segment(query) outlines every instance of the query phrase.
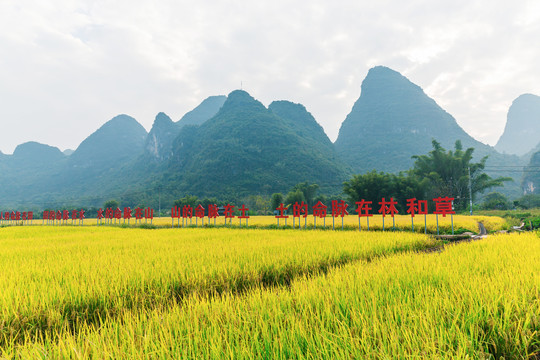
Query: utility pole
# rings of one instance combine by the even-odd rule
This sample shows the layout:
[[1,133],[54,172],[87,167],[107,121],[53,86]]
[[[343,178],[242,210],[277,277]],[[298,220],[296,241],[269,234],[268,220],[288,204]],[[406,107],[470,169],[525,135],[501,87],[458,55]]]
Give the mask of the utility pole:
[[472,217],[473,211],[472,206],[473,208],[472,193],[472,185],[471,178],[470,167],[468,167],[469,184],[469,188],[470,204],[470,214]]
[[159,185],[158,190],[158,217],[160,217],[161,211],[161,185]]

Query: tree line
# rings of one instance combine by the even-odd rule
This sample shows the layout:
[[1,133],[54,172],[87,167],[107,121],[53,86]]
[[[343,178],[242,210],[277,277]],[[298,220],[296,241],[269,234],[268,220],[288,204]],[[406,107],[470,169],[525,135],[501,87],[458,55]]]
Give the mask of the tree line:
[[[513,180],[507,177],[492,178],[483,171],[488,157],[484,157],[477,162],[473,162],[474,148],[463,149],[461,141],[456,141],[453,150],[446,150],[434,139],[432,143],[433,148],[428,154],[413,156],[414,164],[410,170],[396,174],[373,171],[363,174],[353,175],[350,180],[343,182],[342,194],[320,194],[318,184],[305,181],[297,184],[287,193],[274,193],[269,197],[255,194],[239,200],[249,208],[252,215],[265,215],[272,214],[276,208],[283,204],[290,206],[297,202],[303,202],[307,204],[310,211],[316,203],[321,202],[329,207],[332,200],[342,199],[347,201],[350,205],[349,209],[355,209],[354,203],[363,199],[376,202],[383,198],[393,197],[398,203],[397,208],[401,214],[406,210],[406,202],[408,198],[429,199],[446,196],[455,198],[454,207],[457,212],[467,209],[471,199],[475,201],[478,195],[491,188],[503,186],[505,182]],[[182,198],[175,200],[173,206],[180,207],[186,205],[194,207],[201,203],[205,208],[210,204],[221,206],[225,205],[229,202],[214,197],[201,199],[193,195],[187,195]],[[501,201],[500,196],[489,194],[486,198],[492,201]],[[105,206],[120,205],[114,200],[110,200]]]

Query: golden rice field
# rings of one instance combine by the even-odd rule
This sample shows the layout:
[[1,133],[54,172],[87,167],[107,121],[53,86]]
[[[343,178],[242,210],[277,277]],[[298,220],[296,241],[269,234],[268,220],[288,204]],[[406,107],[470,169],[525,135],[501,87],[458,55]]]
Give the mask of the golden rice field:
[[[232,227],[269,228],[333,229],[358,230],[365,231],[369,229],[373,231],[389,230],[411,231],[414,224],[414,232],[420,233],[437,234],[437,221],[440,233],[450,234],[452,230],[452,221],[455,232],[463,231],[478,232],[478,222],[483,223],[488,232],[492,232],[507,229],[509,226],[504,218],[495,216],[474,216],[462,215],[446,216],[430,214],[426,215],[418,215],[411,221],[410,215],[397,215],[393,218],[389,216],[383,218],[380,214],[368,218],[363,217],[359,219],[357,215],[351,215],[333,218],[329,215],[325,218],[315,218],[311,215],[305,218],[295,218],[291,216],[287,219],[277,219],[273,216],[251,216],[248,220],[235,218],[226,220],[223,216],[216,219],[210,219],[206,217],[202,220],[195,217],[188,219],[172,219],[168,217],[155,218],[151,220],[141,220],[137,222],[133,219],[127,222],[123,219],[117,220],[101,220],[100,225],[119,225],[133,227],[143,224],[161,227],[210,227],[214,226],[219,227],[227,226]],[[48,225],[78,225],[77,221],[68,220],[66,221],[56,221]],[[98,224],[96,219],[88,218],[82,223],[86,226],[94,226]],[[48,224],[38,219],[32,221],[32,225]]]
[[441,252],[418,252],[439,245],[426,235],[403,232],[344,232],[221,228],[155,229],[104,227],[34,227],[0,227],[0,306],[2,310],[0,325],[0,356],[7,358],[68,358],[123,359],[154,358],[203,359],[412,358],[535,358],[540,352],[540,240],[535,233],[491,236],[484,240],[448,246]]
[[[482,222],[488,231],[498,231],[506,228],[506,221],[502,217],[490,216],[453,215],[454,230],[463,229],[478,233],[478,222]],[[342,229],[342,217],[333,219],[329,216],[324,219],[314,217],[310,215],[306,218],[294,219],[291,215],[287,220],[279,219],[279,227],[299,227],[313,229],[315,226],[320,229]],[[248,220],[235,218],[227,220],[227,224],[238,226],[263,227],[278,226],[277,219],[273,216],[252,216]],[[437,216],[429,213],[424,220],[424,215],[417,215],[414,219],[414,232],[423,233],[426,226],[428,233],[436,234],[437,230]],[[410,215],[395,215],[394,220],[389,216],[384,218],[384,229],[393,230],[395,220],[395,228],[404,231],[411,231],[412,224]],[[225,217],[220,217],[215,220],[206,218],[202,221],[194,217],[190,220],[186,220],[183,226],[215,225],[225,225]],[[182,227],[182,219],[158,218],[152,220],[152,224],[160,226],[167,226]],[[343,218],[343,227],[349,230],[359,230],[359,218],[355,215],[348,215]],[[452,223],[449,214],[445,217],[438,215],[439,232],[451,233]],[[379,231],[383,229],[383,218],[380,214],[369,218],[369,229]],[[360,230],[367,230],[367,220],[364,216],[360,221]],[[86,220],[87,224],[95,224],[96,220]]]
[[98,324],[100,320],[115,317],[128,309],[137,310],[168,306],[193,294],[207,296],[225,293],[241,293],[258,286],[270,286],[287,285],[296,277],[324,272],[332,267],[362,259],[366,260],[397,252],[422,249],[434,246],[434,241],[411,234],[398,237],[387,234],[336,233],[320,231],[300,232],[292,230],[279,231],[248,229],[165,229],[153,230],[110,227],[35,227],[9,227],[0,229],[0,305],[2,320],[0,324],[0,343],[4,348],[31,341],[37,337],[50,336],[84,324]]

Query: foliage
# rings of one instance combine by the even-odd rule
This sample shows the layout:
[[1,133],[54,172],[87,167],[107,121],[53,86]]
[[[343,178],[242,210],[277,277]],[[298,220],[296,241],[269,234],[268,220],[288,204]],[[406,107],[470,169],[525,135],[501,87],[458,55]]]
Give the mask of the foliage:
[[199,200],[197,196],[191,195],[186,195],[186,196],[182,198],[177,200],[174,202],[174,206],[181,208],[184,206],[188,206],[188,205],[194,208],[199,205]]
[[346,194],[351,205],[363,199],[368,201],[372,201],[372,208],[377,209],[377,204],[383,197],[388,201],[392,196],[398,203],[398,209],[402,214],[406,209],[406,199],[413,198],[423,199],[426,192],[427,184],[427,180],[419,180],[415,177],[406,176],[401,173],[397,175],[373,171],[362,175],[355,175],[348,181],[344,182],[343,191]]
[[298,184],[294,186],[293,190],[300,191],[302,192],[304,199],[308,205],[308,208],[311,209],[316,202],[314,202],[315,196],[319,188],[319,185],[314,183],[315,184],[310,184],[310,183],[306,181]]
[[516,206],[522,209],[526,209],[539,208],[540,206],[540,194],[527,194],[519,198],[516,202]]
[[117,209],[120,205],[118,201],[114,199],[109,199],[111,200],[106,201],[103,206],[104,209],[109,208],[113,209]]
[[[320,194],[313,200],[314,204],[318,204],[316,203],[320,202],[328,206],[329,206],[330,203],[327,196],[323,194]],[[310,210],[311,212],[311,209]]]
[[[324,190],[337,189],[338,184],[348,176],[348,169],[336,155],[330,142],[330,149],[325,145],[308,136],[300,136],[299,132],[308,131],[309,127],[294,127],[287,115],[290,108],[277,106],[281,110],[279,116],[243,91],[238,90],[231,93],[223,106],[215,116],[198,127],[185,125],[173,145],[173,155],[165,178],[167,182],[175,184],[177,189],[200,196],[215,196],[222,199],[223,195],[233,193],[240,199],[256,194],[269,196],[271,193],[287,191],[300,181],[317,181]],[[296,116],[303,116],[304,120],[318,126],[304,109],[299,115],[298,108],[293,107]]]
[[468,205],[469,195],[469,176],[468,171],[470,168],[470,176],[473,200],[477,194],[493,187],[502,186],[504,182],[511,181],[511,178],[500,177],[493,179],[483,171],[485,167],[487,156],[483,157],[478,163],[471,162],[474,150],[474,148],[469,148],[464,151],[460,140],[456,141],[454,151],[446,151],[436,140],[432,141],[433,150],[426,155],[414,155],[415,162],[410,174],[420,179],[429,181],[428,198],[445,197],[455,197],[454,205],[456,209],[464,209]]
[[539,151],[532,154],[529,163],[524,169],[522,181],[521,186],[525,194],[540,194],[540,151]]
[[511,205],[507,198],[502,194],[498,192],[493,192],[486,195],[483,202],[482,207],[483,209],[492,210],[507,210],[511,208]]
[[[296,203],[300,203],[306,200],[305,199],[304,194],[301,190],[297,189],[292,191],[288,193],[285,199],[285,205],[289,207],[293,206]],[[292,210],[292,209],[293,208],[289,209]]]
[[250,210],[250,214],[263,215],[267,215],[271,213],[270,208],[271,205],[269,196],[255,195],[251,195],[244,201]]
[[284,202],[284,199],[283,194],[279,193],[274,193],[273,195],[272,193],[270,204],[272,212],[273,211],[280,206],[280,204]]

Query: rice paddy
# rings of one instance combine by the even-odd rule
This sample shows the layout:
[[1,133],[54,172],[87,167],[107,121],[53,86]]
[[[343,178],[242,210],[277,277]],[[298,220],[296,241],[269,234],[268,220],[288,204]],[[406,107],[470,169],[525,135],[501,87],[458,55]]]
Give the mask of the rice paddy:
[[[101,226],[15,226],[0,228],[0,309],[0,355],[7,358],[72,358],[121,359],[144,358],[214,359],[365,358],[532,358],[540,353],[540,240],[535,233],[490,236],[483,240],[452,245],[439,252],[440,243],[426,235],[408,232],[296,230],[220,228],[148,229]],[[494,230],[502,226],[496,218],[483,220]]]

